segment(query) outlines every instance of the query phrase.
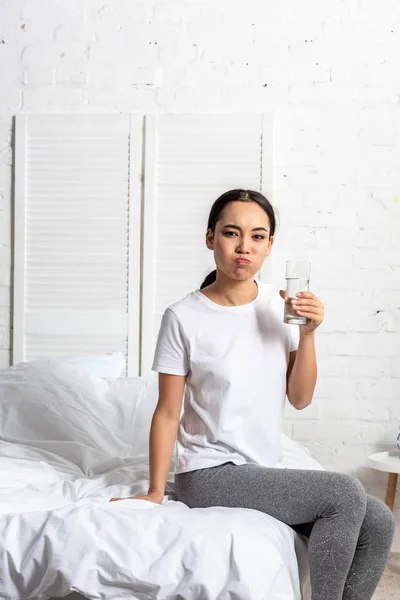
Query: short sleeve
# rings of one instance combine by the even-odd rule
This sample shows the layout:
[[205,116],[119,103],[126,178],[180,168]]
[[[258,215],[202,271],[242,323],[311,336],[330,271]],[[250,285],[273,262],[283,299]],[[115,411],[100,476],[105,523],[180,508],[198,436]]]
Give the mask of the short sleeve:
[[167,308],[163,315],[158,336],[152,367],[153,371],[177,375],[187,375],[189,368],[189,356],[187,343],[181,323],[173,310]]
[[298,349],[299,341],[299,333],[300,335],[299,326],[297,325],[292,325],[288,324],[288,329],[289,329],[288,333],[289,341],[289,352],[292,352],[297,350]]

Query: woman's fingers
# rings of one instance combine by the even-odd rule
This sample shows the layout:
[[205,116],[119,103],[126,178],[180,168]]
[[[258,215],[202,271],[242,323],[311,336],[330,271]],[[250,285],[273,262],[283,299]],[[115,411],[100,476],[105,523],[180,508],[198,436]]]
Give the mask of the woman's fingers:
[[111,497],[110,502],[115,501],[130,499],[134,498],[132,497],[127,497],[123,498],[115,497],[117,498],[112,498]]
[[314,299],[316,299],[316,295],[311,292],[298,292],[296,295],[297,298]]
[[323,310],[321,306],[317,304],[292,304],[293,309],[297,311],[309,312],[317,314],[323,314]]
[[319,319],[317,314],[300,311],[296,311],[296,313],[300,316],[305,317],[310,320],[314,322],[320,322],[320,319]]
[[281,297],[284,298],[286,304],[290,304],[290,305],[296,313],[319,324],[322,322],[324,314],[324,306],[320,299],[311,292],[298,292],[295,298],[290,298],[286,296],[286,292],[284,290],[280,290]]
[[315,299],[291,299],[291,303],[294,308],[304,309],[307,308],[316,308],[322,311],[324,307],[322,303],[318,298],[313,298]]
[[316,316],[321,314],[321,311],[316,308],[311,307],[305,307],[301,308],[295,308],[295,311],[304,315],[306,314],[310,314],[311,315]]
[[292,301],[291,306],[292,304],[293,308],[297,309],[297,308],[301,310],[306,309],[312,309],[321,310],[321,308],[319,304],[317,303],[295,302],[294,304]]

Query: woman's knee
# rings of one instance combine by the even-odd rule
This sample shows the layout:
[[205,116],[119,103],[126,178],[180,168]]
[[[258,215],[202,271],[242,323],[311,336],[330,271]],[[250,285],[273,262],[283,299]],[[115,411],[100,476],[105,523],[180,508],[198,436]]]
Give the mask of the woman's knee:
[[336,490],[342,493],[350,494],[354,498],[366,500],[366,495],[364,487],[359,479],[351,475],[344,473],[335,473],[336,476],[335,481],[335,486]]
[[390,545],[392,544],[396,526],[396,521],[393,513],[382,500],[370,495],[367,495],[367,507],[364,525],[373,536],[378,536],[384,540]]
[[343,473],[335,473],[332,492],[333,497],[338,504],[344,508],[347,512],[352,511],[359,516],[359,518],[363,519],[365,515],[367,506],[367,495],[361,482],[355,477],[351,475]]

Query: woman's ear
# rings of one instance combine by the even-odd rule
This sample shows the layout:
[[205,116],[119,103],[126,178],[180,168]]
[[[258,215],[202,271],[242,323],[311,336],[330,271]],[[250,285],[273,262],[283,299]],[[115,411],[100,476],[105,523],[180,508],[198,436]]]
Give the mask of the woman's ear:
[[208,229],[206,233],[206,245],[208,249],[212,250],[213,248],[213,233],[211,229]]
[[274,241],[274,237],[272,235],[269,239],[268,248],[265,256],[267,257],[270,253],[271,252]]

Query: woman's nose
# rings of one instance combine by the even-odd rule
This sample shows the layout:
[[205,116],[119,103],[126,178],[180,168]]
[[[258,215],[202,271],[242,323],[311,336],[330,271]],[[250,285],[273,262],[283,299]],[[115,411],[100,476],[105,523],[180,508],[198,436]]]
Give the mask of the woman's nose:
[[243,240],[239,243],[238,250],[239,251],[243,253],[244,252],[248,252],[249,250],[249,243],[247,240]]

